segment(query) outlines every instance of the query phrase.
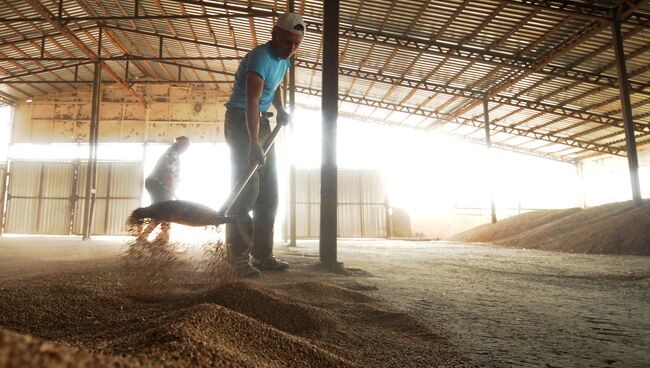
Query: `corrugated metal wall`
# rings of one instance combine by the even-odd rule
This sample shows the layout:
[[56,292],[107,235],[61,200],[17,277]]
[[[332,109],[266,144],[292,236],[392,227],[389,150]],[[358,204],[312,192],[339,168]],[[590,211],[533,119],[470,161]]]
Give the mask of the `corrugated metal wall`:
[[61,235],[69,235],[70,223],[70,212],[72,181],[74,170],[73,164],[69,162],[28,162],[14,161],[9,163],[9,181],[7,201],[5,232],[12,233]]
[[[12,161],[9,165],[10,171],[4,233],[11,233],[59,235],[79,234],[83,220],[83,211],[85,195],[86,171],[87,164],[83,162],[34,162]],[[142,189],[143,166],[141,162],[98,162],[97,190],[92,235],[116,235],[125,233],[124,223],[129,213],[139,206]]]
[[[141,162],[99,162],[97,169],[97,189],[91,235],[111,235],[126,234],[124,224],[130,212],[140,206],[140,201],[143,185],[143,166]],[[75,207],[75,213],[80,214],[75,217],[73,233],[78,235],[82,234],[83,214],[85,192],[87,163],[82,162],[79,167],[77,194],[79,199]]]
[[[372,170],[338,170],[338,219],[337,224],[339,237],[370,238],[381,238],[387,236],[386,219],[386,191],[381,172]],[[314,238],[319,236],[320,217],[320,170],[296,170],[296,236],[302,238]]]

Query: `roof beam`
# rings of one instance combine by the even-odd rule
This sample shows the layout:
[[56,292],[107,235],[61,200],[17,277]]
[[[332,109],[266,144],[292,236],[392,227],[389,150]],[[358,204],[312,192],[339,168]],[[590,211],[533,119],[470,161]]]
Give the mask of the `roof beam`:
[[[50,12],[50,11],[37,0],[26,0],[43,18],[59,32],[61,33],[81,51],[88,56],[89,59],[93,61],[99,61],[98,55],[87,46],[71,31],[67,27],[67,26],[58,21]],[[114,71],[105,63],[101,63],[104,70],[116,81],[134,97],[142,105],[146,107],[147,103],[143,97],[131,87]]]
[[[128,55],[129,53],[128,49],[125,47],[113,30],[109,29],[104,29],[105,34],[114,45],[120,49],[123,54]],[[97,16],[93,9],[86,3],[86,0],[76,0],[77,2],[84,11],[92,16]],[[146,75],[145,68],[141,67],[139,63],[134,63],[135,67],[142,73]],[[100,21],[95,22],[99,28],[100,32],[101,32],[103,28],[104,22]],[[101,4],[103,10],[108,12],[106,8]],[[127,75],[124,79],[128,79]]]
[[[610,8],[598,5],[565,0],[496,0],[500,2],[515,5],[521,5],[530,8],[549,11],[561,14],[578,16],[582,18],[586,18],[596,20],[607,20],[611,19],[612,13],[617,8]],[[645,14],[632,11],[623,23],[629,25],[650,28],[650,15]]]
[[[536,61],[535,59],[512,55],[512,54],[487,50],[478,50],[474,48],[448,42],[442,42],[434,40],[425,40],[403,35],[389,34],[384,32],[363,30],[341,26],[339,37],[389,45],[421,52],[468,60],[474,60],[485,64],[522,70],[532,70]],[[618,89],[616,76],[612,76],[550,65],[545,65],[541,68],[536,69],[535,73],[563,78]],[[175,0],[181,2],[215,8],[250,12],[244,16],[277,16],[278,12],[256,10],[235,6],[216,4],[190,0]],[[650,84],[634,81],[629,81],[631,91],[635,93],[643,93],[650,96]],[[309,31],[322,34],[322,23],[307,21]],[[196,18],[207,17],[204,15],[195,15]]]
[[[605,86],[614,89],[618,88],[618,77],[578,70],[574,68],[570,69],[546,64],[537,69],[533,66],[536,60],[521,56],[517,57],[509,54],[486,50],[480,50],[447,42],[429,41],[407,36],[388,34],[383,32],[365,31],[350,28],[340,27],[340,37],[344,38],[388,45],[430,54],[465,60],[470,60],[493,66],[509,68],[519,71],[533,71],[538,74],[549,76],[560,77],[570,80],[588,83],[600,86]],[[650,84],[636,81],[629,81],[631,91],[650,95]],[[310,31],[322,33],[322,24],[308,22],[308,27]]]
[[[559,57],[565,54],[582,42],[609,27],[611,21],[608,19],[602,19],[591,22],[567,39],[562,42],[558,47],[552,49],[548,53],[533,64],[532,68],[519,73],[514,73],[511,78],[491,89],[485,96],[489,98],[511,87],[528,76],[537,71],[542,69],[547,65]],[[633,11],[635,10],[639,3],[646,0],[638,0],[634,3],[630,4],[625,0],[620,0],[617,12],[619,18],[623,19]],[[472,109],[480,103],[480,101],[472,101],[454,112],[454,115],[459,116]]]
[[[485,95],[480,91],[474,90],[467,88],[456,87],[416,80],[395,76],[369,72],[358,69],[339,67],[339,73],[352,77],[391,84],[433,92],[462,97],[481,103]],[[622,128],[623,124],[622,119],[616,118],[593,112],[535,101],[517,99],[501,95],[489,96],[489,101],[502,104],[518,107],[523,107],[532,110],[544,112],[599,124]],[[321,64],[300,59],[296,59],[296,66],[319,70]],[[645,132],[650,132],[650,125],[635,123],[635,130]]]
[[[477,119],[470,119],[462,117],[458,118],[451,118],[450,114],[443,113],[403,104],[398,104],[343,94],[339,94],[339,98],[343,101],[379,108],[432,118],[439,120],[447,121],[461,125],[467,125],[479,128],[483,127],[484,122]],[[532,139],[536,139],[602,153],[625,156],[624,150],[594,143],[525,130],[498,124],[490,124],[490,127],[496,132],[502,132],[510,134],[522,133],[522,135]],[[203,71],[207,72],[232,76],[230,72],[191,65],[163,62],[170,65]],[[565,161],[573,161],[562,157],[555,156],[519,149],[513,149],[520,152]],[[315,89],[305,86],[297,86],[297,92],[315,95],[320,95],[320,90]],[[513,150],[512,145],[503,147]]]
[[[571,163],[575,164],[576,161],[562,156],[540,152],[530,150],[497,142],[492,142],[492,146],[503,150],[510,151],[530,156],[538,157],[565,163]],[[440,134],[475,144],[485,145],[485,140],[455,133],[447,131],[441,131]],[[366,116],[361,116],[355,113],[339,112],[339,116],[346,117],[375,124],[382,124],[382,121],[373,119]],[[432,130],[415,127],[416,128],[410,127],[407,129],[414,129],[428,131],[435,131],[437,130]],[[315,109],[315,107],[303,104],[299,104],[304,108],[309,109]],[[301,92],[301,93],[305,94],[307,93]]]
[[[22,78],[28,76],[35,75],[43,73],[47,73],[65,69],[91,64],[92,62],[88,61],[84,61],[84,62],[47,68],[42,69],[38,70],[21,73],[11,74],[7,76],[0,77],[0,83],[2,83],[15,78]],[[20,81],[26,83],[33,83],[34,81],[25,82],[27,81]]]
[[[101,22],[108,21],[121,21],[144,20],[176,20],[199,19],[213,19],[234,18],[251,17],[251,14],[190,14],[186,15],[150,15],[116,16],[78,16],[56,17],[55,20],[63,23],[89,21]],[[0,23],[48,22],[47,17],[13,17],[11,18],[0,18]]]
[[[388,75],[348,68],[340,67],[340,72],[345,75],[375,81],[387,83],[439,93],[467,98],[478,101],[482,101],[483,91],[466,88],[455,87],[423,81]],[[531,101],[501,96],[491,96],[490,101],[554,114],[607,125],[619,127],[623,126],[622,120],[604,115],[535,101]],[[186,38],[163,35],[116,26],[106,26],[109,28],[146,35],[155,36],[185,42],[196,43],[207,46],[227,48],[244,52],[249,51],[244,48],[220,45],[216,45],[210,42],[198,41]],[[321,64],[302,60],[298,60],[298,65],[313,69],[319,69]],[[128,55],[115,57],[114,60],[137,60],[144,57]],[[650,131],[650,126],[636,123],[636,129],[640,131]],[[189,60],[193,59],[202,60],[206,58],[179,58]],[[222,60],[225,58],[215,57],[211,59]],[[172,60],[175,58],[163,58],[162,59]]]
[[[398,104],[362,97],[340,94],[340,100],[357,104],[367,105],[373,107],[427,117],[452,123],[479,128],[484,128],[484,121],[476,119],[470,119],[462,117],[455,117],[449,114],[402,104]],[[542,140],[588,150],[620,156],[625,156],[625,150],[595,143],[551,135],[503,125],[490,123],[490,129],[496,133],[500,132],[505,133],[523,136],[533,139]],[[297,92],[314,95],[320,95],[320,90],[299,86],[296,87]]]

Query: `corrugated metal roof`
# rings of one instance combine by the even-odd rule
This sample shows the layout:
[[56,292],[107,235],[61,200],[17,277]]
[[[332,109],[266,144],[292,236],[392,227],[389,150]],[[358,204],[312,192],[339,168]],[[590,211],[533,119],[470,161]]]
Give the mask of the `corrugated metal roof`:
[[[389,119],[383,123],[441,129],[446,124],[466,124],[473,135],[482,122],[482,96],[489,95],[494,134],[511,129],[508,133],[579,149],[554,152],[551,157],[573,160],[599,153],[626,154],[619,143],[613,151],[607,145],[624,140],[611,28],[608,20],[622,3],[622,28],[634,118],[641,144],[650,132],[650,4],[646,1],[600,1],[448,0],[444,2],[415,0],[349,0],[340,3],[340,98],[371,106],[371,119]],[[63,2],[60,15],[57,2],[6,0],[0,12],[0,101],[9,102],[76,87],[67,80],[92,81],[92,65],[87,64],[88,51],[97,53],[101,30],[103,58],[132,57],[127,76],[125,60],[105,60],[106,66],[126,80],[155,80],[175,82],[190,80],[203,83],[231,81],[239,60],[214,58],[240,58],[253,47],[268,40],[275,17],[287,8],[286,1],[262,1],[140,0],[136,16],[133,2],[124,0]],[[322,1],[311,0],[296,1],[296,8],[308,23],[308,33],[298,53],[297,81],[300,103],[312,104],[306,94],[320,95],[322,51]],[[418,124],[379,110],[389,109],[435,120]],[[529,144],[517,148],[511,139],[500,146],[545,155],[549,150],[538,151]],[[163,60],[141,60],[159,57],[161,41]],[[76,45],[77,39],[87,47],[82,51]],[[76,38],[61,33],[62,26]],[[48,11],[54,20],[42,19]],[[104,73],[103,80],[111,81],[109,73]]]

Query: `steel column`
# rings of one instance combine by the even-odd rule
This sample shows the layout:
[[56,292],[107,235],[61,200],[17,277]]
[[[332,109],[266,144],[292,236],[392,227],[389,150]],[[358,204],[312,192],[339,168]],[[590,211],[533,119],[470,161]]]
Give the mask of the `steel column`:
[[[489,119],[488,99],[486,97],[483,101],[484,119],[485,136],[488,153],[492,152],[491,151],[491,140],[489,126],[490,126]],[[493,224],[497,222],[495,204],[493,190],[493,179],[491,175],[487,178],[489,182],[488,187],[490,191],[491,220]],[[490,160],[491,165],[491,156],[492,155],[488,154],[488,160]]]
[[[289,234],[289,246],[297,246],[296,223],[297,208],[296,201],[296,170],[295,163],[291,159],[289,181],[289,210],[290,215]],[[289,86],[288,90],[289,98],[289,107],[291,116],[295,117],[295,98],[296,86],[295,57],[292,57],[289,72]],[[292,157],[295,157],[293,137],[294,135],[295,122],[290,122],[290,144]],[[294,0],[288,0],[288,12],[294,12]]]
[[336,141],[338,110],[338,55],[339,37],[338,33],[339,23],[339,0],[325,0],[323,18],[324,27],[323,38],[323,63],[322,84],[323,88],[322,101],[322,152],[320,216],[320,242],[319,247],[321,264],[328,267],[337,265],[337,178]]
[[640,207],[642,203],[638,170],[638,160],[634,133],[634,129],[628,84],[623,43],[623,39],[621,33],[620,21],[614,20],[612,23],[612,30],[617,69],[619,80],[619,87],[621,106],[623,116],[627,150],[628,166],[629,166],[632,194],[635,206]]
[[84,212],[82,238],[87,241],[90,237],[92,226],[92,222],[96,193],[96,179],[98,127],[100,101],[101,81],[101,75],[102,67],[101,62],[96,62],[94,68],[94,80],[92,92],[90,129],[89,136],[89,155],[86,174],[86,183],[84,205]]

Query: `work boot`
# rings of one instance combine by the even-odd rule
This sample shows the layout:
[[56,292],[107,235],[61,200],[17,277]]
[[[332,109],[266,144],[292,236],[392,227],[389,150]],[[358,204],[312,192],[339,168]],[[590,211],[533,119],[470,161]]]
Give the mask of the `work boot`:
[[263,260],[258,260],[254,258],[252,264],[256,268],[262,271],[285,271],[290,267],[288,263],[280,260],[273,256],[269,256],[269,257]]
[[248,255],[237,257],[234,261],[234,271],[237,277],[242,278],[257,278],[261,276],[260,270],[251,265]]

